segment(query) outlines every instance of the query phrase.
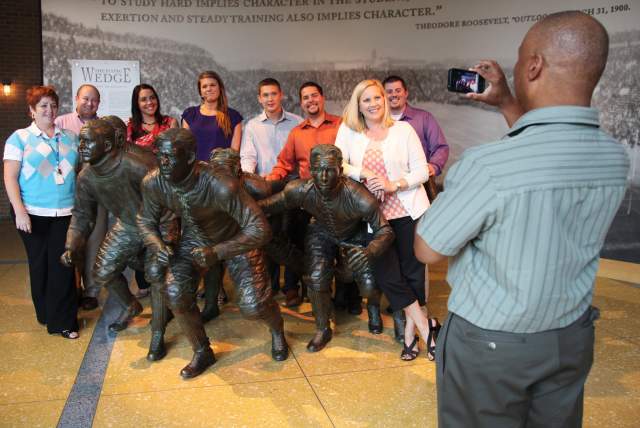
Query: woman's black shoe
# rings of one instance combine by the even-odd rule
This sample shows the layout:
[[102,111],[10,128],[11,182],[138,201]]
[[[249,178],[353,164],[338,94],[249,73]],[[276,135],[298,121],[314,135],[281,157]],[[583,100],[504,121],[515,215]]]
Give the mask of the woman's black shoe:
[[427,340],[427,358],[431,361],[435,360],[435,355],[436,341],[441,328],[441,326],[437,319],[438,318],[429,318],[428,320],[429,332]]

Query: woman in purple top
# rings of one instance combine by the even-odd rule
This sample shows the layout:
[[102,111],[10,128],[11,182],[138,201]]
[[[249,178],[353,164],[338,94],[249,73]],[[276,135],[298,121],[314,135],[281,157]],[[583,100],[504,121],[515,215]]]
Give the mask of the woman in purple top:
[[200,105],[187,108],[182,115],[182,126],[192,131],[197,141],[197,151],[196,155],[198,160],[208,161],[211,151],[215,148],[231,148],[239,152],[242,130],[241,123],[243,118],[236,110],[229,108],[223,82],[218,74],[212,71],[205,71],[198,76],[198,90],[202,100]]

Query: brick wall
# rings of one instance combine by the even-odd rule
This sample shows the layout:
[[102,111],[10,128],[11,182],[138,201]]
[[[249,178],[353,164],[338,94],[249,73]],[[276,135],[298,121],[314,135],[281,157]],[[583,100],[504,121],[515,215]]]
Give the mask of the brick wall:
[[[41,14],[39,0],[0,0],[0,57],[0,80],[8,79],[12,81],[12,92],[10,96],[5,96],[0,89],[0,149],[3,154],[5,141],[14,130],[28,126],[30,122],[27,112],[25,97],[26,89],[34,85],[42,84]],[[3,184],[0,199],[0,218],[8,218],[8,201]]]

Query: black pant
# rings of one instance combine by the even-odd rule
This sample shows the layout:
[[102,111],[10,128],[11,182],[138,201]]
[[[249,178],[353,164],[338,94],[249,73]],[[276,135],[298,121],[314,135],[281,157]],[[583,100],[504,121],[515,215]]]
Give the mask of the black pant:
[[444,428],[453,427],[489,427],[493,428],[510,427],[544,428],[549,427],[578,427],[582,426],[583,395],[584,385],[593,361],[594,333],[594,321],[597,317],[598,310],[590,307],[579,319],[567,327],[535,333],[512,333],[482,329],[451,312],[438,338],[436,348],[438,408],[439,426]]
[[[32,298],[34,305],[38,322],[46,325],[48,333],[58,333],[64,330],[78,331],[77,313],[78,307],[78,298],[75,282],[74,269],[63,266],[60,262],[60,256],[65,252],[65,245],[66,235],[71,216],[57,217],[47,217],[30,215],[32,229],[31,233],[18,231],[24,244],[28,259],[31,291]],[[12,216],[15,221],[15,216],[12,211]]]
[[393,310],[400,310],[417,300],[421,306],[426,303],[425,288],[425,265],[417,260],[413,251],[415,222],[408,216],[388,221],[395,233],[395,239],[392,245],[374,263],[374,271],[377,284],[389,301]]

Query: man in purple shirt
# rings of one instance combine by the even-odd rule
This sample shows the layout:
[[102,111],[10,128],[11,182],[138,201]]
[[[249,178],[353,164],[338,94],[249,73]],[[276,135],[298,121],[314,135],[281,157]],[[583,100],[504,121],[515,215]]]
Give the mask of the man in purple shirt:
[[[391,113],[394,120],[400,120],[408,122],[415,130],[419,137],[428,162],[428,170],[429,180],[424,184],[431,203],[436,197],[435,177],[441,174],[449,155],[449,148],[444,135],[434,116],[430,113],[424,110],[412,107],[407,102],[409,94],[406,83],[403,78],[396,75],[389,75],[383,82]],[[404,319],[404,313],[400,311],[394,314],[394,324],[396,332],[396,340],[404,340],[401,333]],[[428,266],[425,264],[425,298],[429,297],[429,285]],[[387,312],[391,312],[391,308],[387,308]]]
[[414,128],[420,139],[428,162],[429,177],[440,175],[449,156],[449,148],[444,135],[434,116],[430,113],[424,110],[416,108],[410,106],[407,101],[409,93],[406,86],[405,80],[398,76],[393,75],[387,77],[383,82],[390,108],[392,117],[396,120],[406,121]]

